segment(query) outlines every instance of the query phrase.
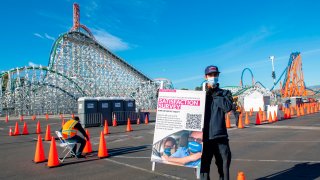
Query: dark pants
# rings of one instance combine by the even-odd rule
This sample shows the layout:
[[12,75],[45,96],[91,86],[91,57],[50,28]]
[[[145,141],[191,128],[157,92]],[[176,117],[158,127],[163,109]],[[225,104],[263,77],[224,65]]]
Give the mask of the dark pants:
[[239,118],[240,112],[237,111],[233,111],[233,115],[234,113],[236,127],[238,127],[239,122]]
[[221,138],[217,139],[209,140],[203,142],[203,150],[201,160],[201,167],[200,171],[201,179],[204,180],[208,180],[211,178],[209,177],[210,171],[210,167],[213,156],[214,154],[215,158],[215,162],[217,166],[219,175],[221,180],[229,180],[229,169],[231,161],[231,153],[229,145],[229,140],[226,138]]
[[82,137],[81,137],[77,135],[76,135],[73,137],[66,140],[71,143],[72,142],[80,143],[81,144],[77,152],[77,144],[74,145],[76,146],[74,146],[72,151],[77,155],[81,155],[84,148],[86,144],[85,138],[84,140]]

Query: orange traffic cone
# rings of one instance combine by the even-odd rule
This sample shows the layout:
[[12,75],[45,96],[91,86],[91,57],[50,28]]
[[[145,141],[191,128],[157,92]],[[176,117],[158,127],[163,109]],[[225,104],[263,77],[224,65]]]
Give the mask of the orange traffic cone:
[[110,134],[109,133],[109,132],[107,120],[105,120],[104,129],[104,135]]
[[25,121],[24,123],[22,135],[28,135],[29,134],[28,131],[27,125]]
[[290,108],[290,115],[292,115],[293,117],[294,113],[293,108]]
[[40,121],[37,122],[36,130],[36,134],[40,134],[41,132],[41,128]]
[[86,144],[83,150],[83,153],[91,153],[92,152],[92,148],[90,140],[90,135],[88,130],[86,128],[86,134],[87,134],[89,138],[89,142],[86,138]]
[[60,165],[59,158],[58,159],[58,154],[56,146],[56,143],[54,137],[52,137],[51,140],[51,145],[50,147],[48,161],[47,166],[51,168],[51,167],[55,167]]
[[229,113],[227,113],[226,120],[226,128],[231,128],[230,117],[229,118]]
[[9,117],[10,116],[6,115],[5,122],[8,123],[9,119]]
[[105,139],[102,131],[101,130],[100,141],[99,146],[98,157],[100,158],[104,158],[108,156],[108,152]]
[[14,136],[20,135],[19,127],[18,122],[16,122],[15,127]]
[[268,118],[268,122],[271,123],[273,122],[272,117],[271,111],[269,111]]
[[245,180],[246,179],[244,173],[242,172],[238,172],[237,180]]
[[61,114],[59,115],[60,119],[63,119],[63,114]]
[[145,117],[145,124],[148,124],[149,123],[148,114],[146,114]]
[[263,117],[262,121],[266,121],[267,120],[266,116],[266,112],[264,110],[263,112]]
[[49,116],[47,112],[45,116],[46,120],[50,119],[49,118]]
[[297,117],[300,117],[300,111],[298,107],[297,107],[296,111],[297,115]]
[[48,124],[47,126],[45,138],[45,141],[50,141],[52,136],[51,137],[50,125]]
[[260,116],[259,114],[261,113],[257,112],[256,115],[256,123],[254,124],[259,125],[261,125]]
[[73,112],[72,114],[72,118],[73,120],[75,116]]
[[274,122],[278,121],[278,117],[277,116],[276,111],[274,111],[273,122]]
[[239,116],[238,127],[240,129],[244,128],[242,121],[242,112]]
[[31,119],[34,121],[35,119],[36,121],[36,115],[33,115]]
[[117,122],[115,114],[114,113],[112,124],[113,127],[117,126]]
[[20,120],[21,122],[25,120],[24,119],[23,115],[20,115]]
[[128,132],[132,131],[131,122],[130,123],[130,118],[128,118],[127,122],[127,126],[126,131]]
[[12,127],[10,125],[9,130],[9,136],[14,136],[14,134],[12,130]]
[[250,123],[249,117],[248,116],[248,112],[246,112],[245,123],[245,125],[249,125]]
[[44,150],[43,146],[42,141],[41,135],[38,135],[38,141],[37,141],[35,154],[33,162],[36,163],[38,163],[46,161]]
[[140,123],[140,118],[138,116],[137,121],[137,123],[135,124],[139,125]]
[[254,109],[250,109],[249,114],[250,118],[252,116],[253,110]]

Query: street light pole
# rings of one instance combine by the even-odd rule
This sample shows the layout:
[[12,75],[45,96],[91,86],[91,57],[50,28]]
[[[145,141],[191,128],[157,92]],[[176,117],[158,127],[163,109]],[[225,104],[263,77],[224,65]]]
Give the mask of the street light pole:
[[[270,61],[271,59],[272,67],[272,76],[274,84],[274,88],[276,85],[276,76],[274,66],[274,61],[275,57],[273,56],[269,56]],[[277,96],[275,92],[275,101],[277,101]]]

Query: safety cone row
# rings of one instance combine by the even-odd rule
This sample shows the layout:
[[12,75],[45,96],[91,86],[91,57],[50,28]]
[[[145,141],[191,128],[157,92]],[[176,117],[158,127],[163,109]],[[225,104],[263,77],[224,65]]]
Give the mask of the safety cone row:
[[130,123],[130,118],[128,118],[127,123],[126,133],[127,132],[128,132],[132,131],[131,122]]
[[8,123],[9,119],[9,117],[10,116],[6,115],[5,122]]
[[98,152],[98,156],[99,158],[103,158],[108,157],[108,152],[105,139],[102,131],[101,130],[100,139],[99,148]]
[[12,127],[10,125],[9,130],[9,136],[14,136],[14,134],[12,130]]
[[35,154],[33,162],[36,163],[44,162],[48,159],[45,158],[44,148],[43,147],[41,135],[38,135],[38,140],[36,146]]
[[140,118],[138,116],[137,121],[137,123],[135,124],[139,125],[140,123]]
[[274,122],[278,121],[278,117],[276,111],[274,111],[273,122]]
[[20,135],[19,126],[17,121],[15,125],[14,136]]
[[76,118],[75,117],[74,113],[72,113],[72,119]]
[[47,121],[49,118],[49,117],[48,113],[46,113],[45,118]]
[[113,116],[112,125],[113,127],[117,126],[117,122],[115,114]]
[[242,120],[242,112],[239,116],[238,127],[239,129],[243,129],[244,128]]
[[109,134],[109,130],[107,120],[105,120],[104,127],[104,132],[103,130],[104,134],[105,135]]
[[22,115],[20,115],[20,120],[21,122],[24,121],[24,116]]
[[33,115],[31,118],[33,121],[36,120],[36,115]]
[[248,112],[246,112],[245,123],[245,125],[249,125],[250,123],[249,117],[248,116]]
[[90,135],[88,130],[86,128],[86,133],[89,138],[89,140],[86,139],[86,144],[83,150],[83,153],[91,153],[92,151],[92,146],[90,140]]
[[269,111],[268,118],[268,122],[271,123],[273,122],[273,120],[272,116],[271,111]]

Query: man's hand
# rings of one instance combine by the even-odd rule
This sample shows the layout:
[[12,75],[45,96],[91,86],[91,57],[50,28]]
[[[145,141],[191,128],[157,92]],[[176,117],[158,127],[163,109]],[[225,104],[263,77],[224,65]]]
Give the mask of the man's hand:
[[201,158],[202,154],[201,152],[197,152],[199,153],[192,154],[189,156],[189,160],[192,161],[196,161]]

